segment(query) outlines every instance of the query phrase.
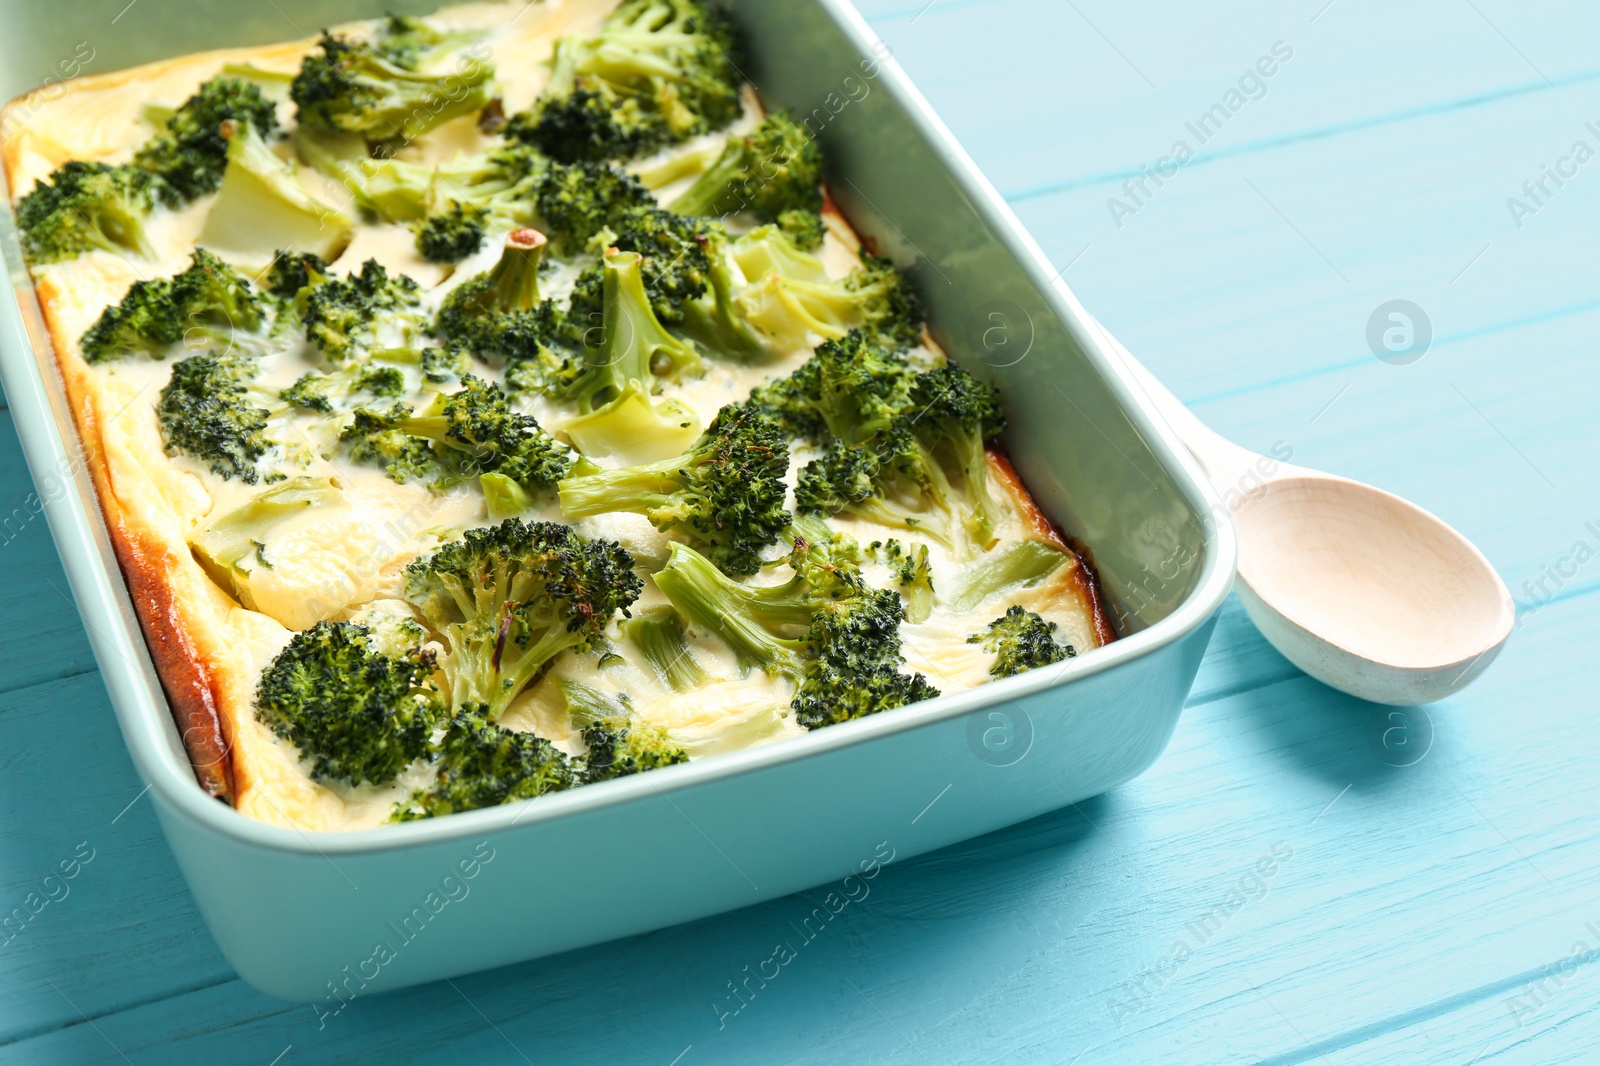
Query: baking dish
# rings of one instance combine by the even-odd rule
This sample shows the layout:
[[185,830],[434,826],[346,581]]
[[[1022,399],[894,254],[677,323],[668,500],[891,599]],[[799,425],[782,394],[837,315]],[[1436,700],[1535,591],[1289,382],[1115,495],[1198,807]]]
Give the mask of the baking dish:
[[[378,830],[315,837],[253,822],[198,789],[148,656],[72,441],[55,370],[7,212],[0,233],[17,300],[0,302],[0,375],[121,726],[176,856],[223,953],[251,984],[282,998],[326,1003],[597,942],[742,906],[952,843],[1097,794],[1142,772],[1168,740],[1233,574],[1235,543],[1219,504],[1098,340],[1086,316],[1026,234],[851,8],[835,0],[784,0],[730,5],[750,47],[751,75],[768,102],[804,115],[829,154],[832,194],[860,229],[909,271],[928,300],[933,332],[955,358],[1002,388],[1012,425],[1005,444],[1041,507],[1090,550],[1124,639],[1056,667],[779,743],[511,806]],[[379,14],[384,5],[283,3],[279,23],[205,19],[207,4],[152,5],[100,42],[32,2],[1,15],[11,76],[50,54],[100,71],[188,51],[302,35],[326,23]]]

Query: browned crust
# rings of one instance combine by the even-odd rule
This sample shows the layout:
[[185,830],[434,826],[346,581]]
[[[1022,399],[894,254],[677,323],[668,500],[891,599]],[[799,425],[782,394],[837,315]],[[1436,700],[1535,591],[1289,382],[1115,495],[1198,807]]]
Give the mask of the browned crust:
[[991,474],[1016,502],[1025,519],[1034,533],[1076,561],[1070,580],[1072,588],[1092,621],[1098,646],[1105,646],[1118,638],[1106,609],[1098,575],[1087,553],[1075,539],[1069,537],[1041,510],[1004,452],[996,443],[988,447],[988,458]]
[[[81,373],[68,372],[59,344],[52,340],[72,415],[84,448],[86,464],[91,473],[107,530],[171,711],[190,758],[198,783],[210,796],[232,804],[236,797],[231,741],[226,717],[221,713],[214,671],[191,637],[190,624],[176,591],[174,572],[180,562],[160,539],[135,529],[112,492],[110,471],[92,397]],[[51,320],[50,327],[53,338],[56,324]]]

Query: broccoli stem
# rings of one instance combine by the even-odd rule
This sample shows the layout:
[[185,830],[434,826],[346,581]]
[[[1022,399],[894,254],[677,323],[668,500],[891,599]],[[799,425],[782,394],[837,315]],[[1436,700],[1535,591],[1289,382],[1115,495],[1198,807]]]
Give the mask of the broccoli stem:
[[691,653],[682,616],[669,607],[654,610],[626,623],[625,630],[637,645],[649,666],[676,692],[687,692],[701,687],[709,678]]
[[1067,560],[1058,550],[1038,540],[1026,540],[984,557],[968,572],[966,581],[952,596],[952,607],[959,612],[970,611],[989,596],[1005,589],[1034,585],[1056,571]]
[[544,260],[548,242],[544,234],[532,228],[520,228],[507,235],[502,255],[489,274],[489,285],[485,296],[494,310],[505,312],[516,310],[530,310],[540,305],[539,275]]
[[656,584],[672,603],[691,623],[718,635],[746,662],[798,682],[805,674],[804,639],[777,635],[786,627],[802,633],[809,625],[816,608],[802,595],[806,581],[798,574],[784,585],[765,587],[748,586],[729,579],[706,558],[683,544],[673,543],[665,569],[655,575]]

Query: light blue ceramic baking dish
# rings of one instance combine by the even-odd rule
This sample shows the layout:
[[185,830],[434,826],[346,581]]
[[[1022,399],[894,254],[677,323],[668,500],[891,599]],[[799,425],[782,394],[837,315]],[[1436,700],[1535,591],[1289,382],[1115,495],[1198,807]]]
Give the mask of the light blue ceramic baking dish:
[[[858,226],[909,268],[929,302],[934,329],[955,358],[1000,385],[1012,421],[1006,445],[1043,509],[1090,548],[1124,639],[1044,671],[768,746],[498,809],[360,833],[316,836],[261,825],[207,798],[195,782],[117,570],[87,477],[62,447],[72,437],[53,363],[37,315],[8,211],[0,219],[0,238],[16,298],[0,301],[0,372],[21,439],[124,734],[176,856],[215,938],[240,975],[265,992],[291,1000],[328,1002],[535,957],[717,913],[941,847],[1098,794],[1141,773],[1164,749],[1188,692],[1235,567],[1235,538],[1210,490],[1093,332],[1056,272],[857,14],[844,0],[754,0],[731,5],[750,47],[752,76],[768,101],[807,117],[829,154],[833,195]],[[200,49],[304,36],[322,25],[393,9],[381,0],[285,0],[243,7],[216,0],[148,0],[113,28],[98,6],[15,0],[0,13],[0,97],[10,98],[76,66],[94,73]]]

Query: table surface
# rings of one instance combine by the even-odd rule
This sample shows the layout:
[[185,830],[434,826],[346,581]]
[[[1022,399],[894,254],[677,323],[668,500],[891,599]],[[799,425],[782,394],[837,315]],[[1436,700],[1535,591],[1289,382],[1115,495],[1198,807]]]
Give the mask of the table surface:
[[[1169,750],[1141,779],[1082,805],[892,868],[776,983],[719,1028],[725,984],[814,902],[808,893],[610,945],[358,1002],[328,1024],[246,987],[217,952],[171,858],[125,751],[7,419],[0,437],[0,614],[10,633],[0,687],[0,911],[21,905],[60,859],[93,856],[0,952],[0,1063],[582,1062],[682,1063],[1566,1062],[1595,1057],[1600,1043],[1600,818],[1592,711],[1599,674],[1592,627],[1600,624],[1600,480],[1582,441],[1600,411],[1594,235],[1600,208],[1600,75],[1593,48],[1600,10],[1578,0],[1424,0],[1402,5],[1376,0],[1066,0],[867,0],[868,19],[1097,316],[1210,423],[1242,444],[1373,483],[1417,501],[1476,540],[1519,600],[1518,628],[1497,665],[1462,696],[1401,717],[1322,688],[1273,652],[1230,600]],[[1413,301],[1432,344],[1418,361],[1376,359],[1368,323],[1389,300]],[[1270,877],[1251,875],[1277,849]]]

